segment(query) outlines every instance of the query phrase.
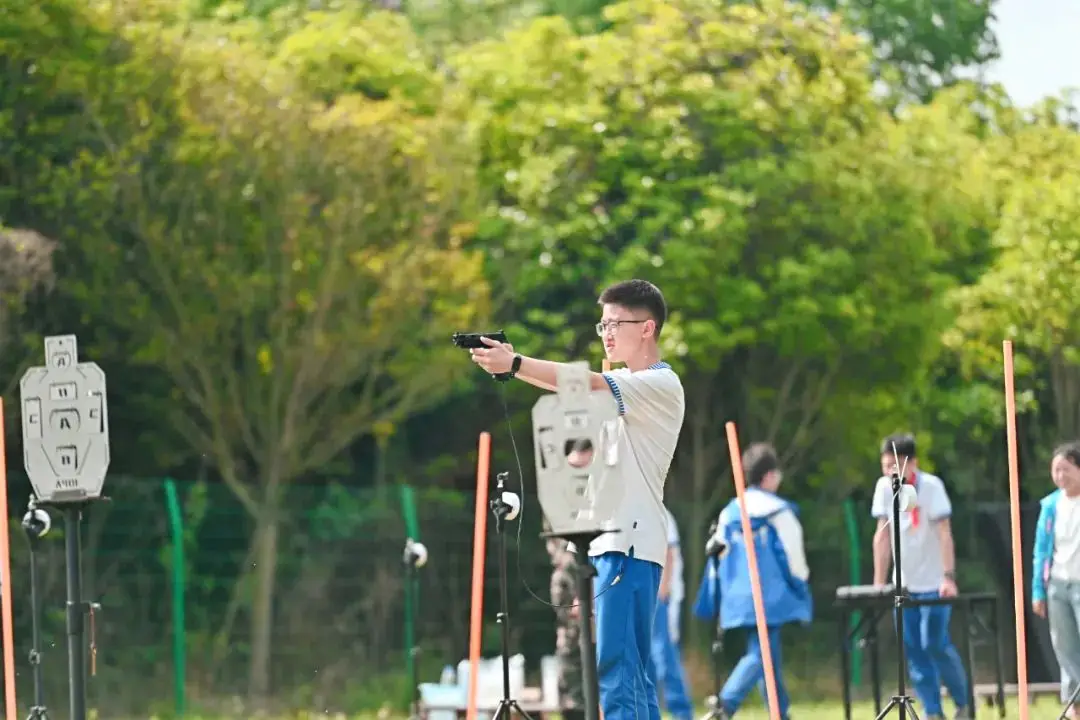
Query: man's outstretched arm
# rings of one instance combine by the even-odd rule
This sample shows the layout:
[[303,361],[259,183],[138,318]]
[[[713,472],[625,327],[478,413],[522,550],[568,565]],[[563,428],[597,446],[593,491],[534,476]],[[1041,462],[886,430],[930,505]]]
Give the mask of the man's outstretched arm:
[[[563,363],[543,360],[522,356],[521,366],[516,376],[530,384],[539,388],[550,391],[556,391],[557,370]],[[590,389],[595,391],[608,388],[608,384],[600,373],[590,372]]]
[[[481,337],[485,347],[472,349],[471,356],[474,362],[491,374],[507,373],[511,371],[515,357],[513,346],[508,343],[502,343],[487,337]],[[566,363],[542,360],[518,354],[522,359],[515,375],[528,383],[545,390],[555,391],[557,386],[557,370]],[[590,390],[598,390],[609,387],[608,383],[600,373],[590,372]]]

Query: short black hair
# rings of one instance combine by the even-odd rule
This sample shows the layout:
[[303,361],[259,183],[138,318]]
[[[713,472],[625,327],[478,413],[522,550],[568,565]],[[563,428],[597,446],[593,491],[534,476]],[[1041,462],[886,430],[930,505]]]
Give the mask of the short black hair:
[[614,284],[603,290],[598,299],[598,304],[613,304],[622,306],[632,310],[644,310],[649,313],[656,324],[656,334],[658,338],[667,316],[667,306],[662,292],[654,284],[638,278]]
[[1061,445],[1053,450],[1052,459],[1061,456],[1068,460],[1077,467],[1080,467],[1080,442],[1072,441]]
[[916,442],[913,434],[909,433],[897,433],[887,437],[882,441],[881,446],[880,455],[894,455],[899,457],[896,459],[905,458],[910,459],[916,457]]
[[759,486],[767,474],[779,469],[779,459],[775,449],[769,443],[753,443],[745,450],[742,457],[742,462],[747,483],[751,486]]

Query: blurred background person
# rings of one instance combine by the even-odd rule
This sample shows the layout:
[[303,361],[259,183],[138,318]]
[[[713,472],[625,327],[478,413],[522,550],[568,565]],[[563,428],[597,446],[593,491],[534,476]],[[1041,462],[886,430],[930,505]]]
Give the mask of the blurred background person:
[[555,654],[558,661],[558,687],[560,712],[564,720],[585,720],[584,706],[583,670],[580,651],[579,607],[577,593],[577,573],[580,571],[566,541],[552,538],[548,540],[547,546],[553,567],[551,578],[551,601],[556,613],[556,643]]
[[659,686],[658,690],[662,704],[675,720],[691,720],[693,713],[693,707],[689,696],[681,654],[680,614],[685,592],[683,565],[678,528],[673,514],[665,507],[667,518],[668,549],[666,562],[662,573],[652,637],[651,653]]
[[[745,500],[753,532],[760,580],[768,625],[768,636],[781,718],[789,718],[790,699],[783,681],[780,627],[793,623],[808,624],[812,619],[813,604],[808,583],[809,575],[802,530],[795,505],[777,495],[782,478],[778,456],[771,444],[755,443],[747,448],[742,459],[747,485]],[[733,717],[755,685],[766,696],[765,674],[756,620],[746,548],[743,539],[738,499],[734,497],[719,515],[717,533],[726,545],[725,553],[709,559],[695,607],[695,614],[706,619],[715,619],[718,611],[722,630],[740,630],[748,633],[747,649],[719,693],[716,704],[720,720]],[[715,572],[719,572],[720,588],[716,589]]]
[[[1052,455],[1051,476],[1057,489],[1042,499],[1036,533],[1033,564],[1032,607],[1034,613],[1049,620],[1053,648],[1061,669],[1061,694],[1063,703],[1072,700],[1080,674],[1080,443],[1072,442],[1057,448]],[[1076,718],[1078,709],[1076,704],[1069,704],[1065,717]]]

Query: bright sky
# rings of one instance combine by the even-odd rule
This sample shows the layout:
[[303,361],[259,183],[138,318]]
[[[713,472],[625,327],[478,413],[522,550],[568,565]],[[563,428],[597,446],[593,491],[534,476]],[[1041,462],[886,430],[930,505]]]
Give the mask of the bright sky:
[[995,28],[1001,51],[1001,58],[989,71],[986,80],[1002,83],[1015,102],[1023,106],[1031,105],[1046,96],[1070,87],[1080,90],[1080,0],[997,0],[995,11],[997,19]]

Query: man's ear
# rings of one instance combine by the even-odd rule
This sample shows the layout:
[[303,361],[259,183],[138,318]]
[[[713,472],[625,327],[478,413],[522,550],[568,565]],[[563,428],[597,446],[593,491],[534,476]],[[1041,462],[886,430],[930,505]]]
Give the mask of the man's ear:
[[648,319],[643,325],[643,333],[644,337],[656,337],[656,321],[652,319]]

